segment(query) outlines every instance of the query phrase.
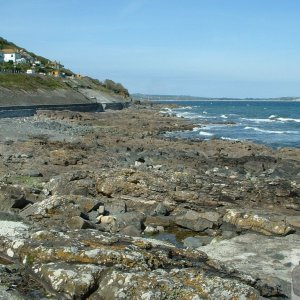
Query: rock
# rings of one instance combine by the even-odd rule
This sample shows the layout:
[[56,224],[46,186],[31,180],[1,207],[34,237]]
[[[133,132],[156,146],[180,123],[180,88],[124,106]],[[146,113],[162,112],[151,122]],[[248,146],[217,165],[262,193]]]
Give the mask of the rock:
[[0,185],[0,211],[4,211],[8,212],[13,210],[14,209],[22,209],[32,202],[26,200],[25,195],[25,194],[20,187],[18,187],[7,185]]
[[105,203],[105,212],[106,212],[112,215],[123,213],[124,213],[128,210],[127,209],[125,201],[119,200],[113,200],[113,201]]
[[286,220],[288,224],[294,227],[300,228],[300,215],[296,216],[286,216]]
[[[300,208],[300,149],[285,149],[275,150],[248,142],[188,140],[163,136],[167,131],[192,130],[194,124],[187,124],[185,120],[172,117],[160,118],[161,107],[153,104],[151,109],[146,109],[143,103],[138,108],[129,109],[121,112],[93,113],[48,112],[37,117],[1,119],[0,168],[0,186],[18,189],[25,199],[34,202],[21,209],[20,219],[8,213],[0,214],[0,257],[1,263],[16,262],[12,265],[0,267],[1,279],[0,287],[4,286],[5,268],[25,273],[4,292],[11,293],[17,285],[27,298],[40,297],[23,291],[38,281],[47,290],[40,298],[51,296],[55,299],[258,299],[264,297],[279,299],[292,296],[285,291],[291,290],[291,273],[294,273],[293,284],[297,287],[297,266],[299,262],[299,233],[285,236],[288,226],[297,225],[297,212]],[[195,237],[184,240],[189,249],[181,249],[175,239],[192,235],[192,230],[198,230],[213,237]],[[155,237],[169,240],[175,243],[139,237],[143,229],[147,232],[158,232],[171,226],[170,231]],[[238,232],[242,234],[249,229],[274,235],[279,233],[283,236],[233,236]],[[228,208],[242,213],[236,218],[227,217]],[[43,182],[28,177],[37,175],[37,169],[43,176]],[[210,258],[199,249],[209,247]],[[209,242],[214,237],[210,244],[196,249],[192,248]],[[33,188],[26,180],[40,184]],[[4,203],[14,192],[8,191]],[[291,216],[284,216],[287,207]],[[275,210],[283,213],[275,216]],[[23,173],[26,179],[17,175]],[[16,213],[20,209],[11,208]],[[0,200],[4,194],[1,189]],[[60,119],[55,121],[44,118]],[[96,228],[80,229],[91,226]],[[182,230],[178,227],[190,228]]]
[[159,296],[158,300],[163,295],[173,298],[177,295],[180,299],[184,295],[203,297],[207,292],[217,297],[226,291],[226,296],[235,297],[239,294],[256,299],[257,291],[248,285],[236,279],[225,279],[226,276],[220,276],[212,271],[207,263],[207,256],[201,252],[178,249],[163,242],[147,239],[125,236],[118,234],[105,234],[95,230],[73,230],[69,231],[45,230],[38,231],[34,230],[27,238],[21,240],[18,234],[10,237],[6,235],[0,238],[0,252],[10,254],[34,274],[33,278],[43,279],[59,296],[63,296],[68,299],[89,297],[91,299],[114,299],[118,293],[123,292],[130,298],[137,298],[151,291]]
[[[148,273],[144,272],[121,272],[117,270],[112,270],[107,273],[97,291],[91,296],[90,300],[102,299],[106,300],[111,299],[151,299],[155,300],[164,299],[208,299],[208,294],[210,299],[251,299],[256,300],[260,299],[259,293],[255,289],[235,280],[227,279],[207,274],[202,271],[190,271],[178,269],[167,271],[161,269],[152,271]],[[111,280],[112,277],[116,280]]]
[[160,233],[165,231],[165,228],[162,226],[157,226],[156,228],[158,231]]
[[75,216],[71,218],[67,221],[67,224],[70,229],[88,229],[95,228],[95,226],[89,221],[84,219],[79,216]]
[[138,197],[134,197],[126,195],[122,195],[120,198],[125,200],[126,202],[127,211],[138,211],[147,214],[153,210],[157,205],[157,201],[153,200],[148,200],[144,198]]
[[141,231],[142,225],[142,223],[145,218],[144,214],[137,212],[129,212],[122,214],[114,215],[115,219],[115,221],[114,225],[112,229],[114,231],[118,231],[121,229],[131,225],[135,227],[139,230]]
[[201,214],[197,212],[190,210],[189,210],[184,213],[175,217],[175,223],[180,226],[190,229],[194,231],[205,231],[206,229],[213,228],[215,224],[213,224],[215,223],[204,218],[201,218]]
[[98,208],[100,202],[97,199],[80,196],[73,195],[63,196],[58,196],[54,195],[40,202],[35,203],[29,207],[20,212],[20,215],[24,217],[35,217],[33,216],[46,218],[55,215],[66,216],[79,216],[83,213],[88,213]]
[[150,225],[146,226],[145,230],[144,228],[144,233],[150,234],[154,234],[160,232],[155,228],[157,227],[149,226]]
[[138,228],[132,225],[128,225],[130,226],[126,226],[126,227],[121,229],[120,232],[121,233],[125,235],[136,237],[142,236],[141,235],[141,230]]
[[0,221],[6,221],[21,222],[23,221],[22,217],[21,217],[17,214],[12,213],[8,212],[1,212],[0,210]]
[[174,222],[173,217],[166,216],[147,216],[144,222],[145,226],[158,226],[169,227],[174,224]]
[[195,249],[199,247],[203,246],[203,242],[197,238],[195,237],[187,237],[189,238],[185,238],[183,241],[184,246],[188,248]]
[[0,300],[25,300],[29,299],[25,296],[24,297],[21,295],[16,291],[12,290],[6,286],[0,285]]
[[99,221],[98,219],[99,215],[98,210],[96,211],[92,210],[94,211],[89,212],[88,214],[88,218],[91,222],[96,223],[100,222]]
[[197,192],[187,191],[175,191],[177,192],[173,192],[172,195],[173,199],[178,202],[184,202],[193,201],[199,198],[199,196]]
[[71,195],[69,194],[85,196],[87,197],[96,195],[95,182],[93,179],[87,178],[87,174],[78,172],[71,172],[69,173],[61,174],[61,175],[51,178],[49,182],[45,184],[44,189],[49,191],[53,195],[59,195],[57,196],[66,195]]
[[135,174],[136,172],[130,169],[129,170],[125,169],[126,170],[122,170],[116,174],[111,174],[109,178],[107,175],[103,175],[97,178],[96,183],[96,188],[97,192],[105,196],[110,197],[120,194],[130,195],[135,196],[139,196],[144,193],[148,189],[144,186],[139,184],[140,180],[141,182],[143,178],[139,178],[139,173]]
[[274,296],[281,293],[289,298],[291,291],[291,271],[292,267],[298,265],[300,260],[300,255],[298,250],[300,247],[300,235],[293,234],[283,237],[269,237],[262,235],[251,233],[238,236],[228,240],[222,240],[215,244],[210,244],[200,248],[203,251],[213,259],[220,261],[230,268],[235,269],[240,272],[240,276],[246,278],[252,277],[253,282],[260,283],[256,287],[261,290],[263,296],[268,297]]
[[81,160],[84,158],[84,154],[79,152],[79,150],[75,155],[74,151],[69,150],[65,149],[56,149],[51,151],[50,152],[50,162],[54,165],[64,166],[75,165]]
[[169,210],[163,203],[159,203],[151,214],[151,215],[156,216],[156,215],[160,216],[164,216],[168,215],[169,211]]
[[19,221],[11,220],[0,220],[0,229],[1,227],[0,233],[0,237],[10,237],[14,238],[15,236],[15,241],[17,242],[19,236],[24,237],[26,236],[29,228],[29,226],[23,222]]
[[98,285],[98,281],[101,275],[107,267],[92,265],[94,264],[69,264],[64,262],[52,263],[43,264],[39,266],[35,266],[35,272],[39,274],[54,290],[60,294],[68,295],[68,299],[72,299],[77,298],[81,299],[85,298],[90,294],[96,289]]
[[220,225],[221,223],[221,218],[220,214],[214,211],[206,211],[208,212],[203,212],[199,213],[200,218],[203,218],[214,223],[216,225]]
[[209,236],[211,237],[215,237],[220,235],[221,234],[221,230],[217,229],[213,229],[209,228],[205,230],[204,233]]
[[237,233],[232,231],[222,231],[222,239],[229,239],[233,238],[237,236]]
[[104,205],[100,205],[97,210],[97,211],[99,214],[100,215],[104,215],[105,210],[105,206]]
[[22,172],[22,176],[37,177],[43,177],[43,175],[40,171],[36,170],[29,169],[27,170],[23,170]]
[[295,230],[287,223],[286,216],[279,214],[272,213],[267,211],[257,210],[246,210],[228,209],[226,214],[224,215],[223,220],[226,222],[233,224],[239,228],[251,230],[256,231],[262,233],[266,235],[287,235]]
[[294,267],[292,271],[292,296],[295,296],[291,299],[298,299],[295,297],[300,297],[300,265],[298,265]]
[[183,242],[184,246],[188,248],[195,249],[202,246],[209,244],[213,239],[212,237],[204,236],[196,236],[192,237],[188,237],[183,240]]
[[115,218],[112,216],[101,216],[97,219],[101,222],[99,223],[107,224],[111,224],[115,222]]

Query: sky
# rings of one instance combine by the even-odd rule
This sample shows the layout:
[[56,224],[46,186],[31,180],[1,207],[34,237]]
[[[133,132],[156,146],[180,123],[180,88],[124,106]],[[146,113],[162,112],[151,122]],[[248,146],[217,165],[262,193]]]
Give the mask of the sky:
[[266,97],[300,96],[300,0],[294,0],[104,0],[20,0],[8,1],[0,0],[0,36],[28,50],[53,60],[57,60],[75,72],[102,80],[109,78],[124,85],[132,93],[186,95],[209,97]]

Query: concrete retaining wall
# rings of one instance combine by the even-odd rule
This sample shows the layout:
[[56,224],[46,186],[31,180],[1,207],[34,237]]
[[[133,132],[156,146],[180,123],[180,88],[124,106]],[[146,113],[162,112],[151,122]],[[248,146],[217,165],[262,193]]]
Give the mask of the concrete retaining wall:
[[129,106],[129,102],[125,103],[100,103],[80,104],[58,105],[44,105],[22,106],[18,106],[0,107],[0,118],[20,117],[24,117],[33,116],[37,110],[66,110],[82,112],[104,112],[106,109],[119,110],[123,109]]

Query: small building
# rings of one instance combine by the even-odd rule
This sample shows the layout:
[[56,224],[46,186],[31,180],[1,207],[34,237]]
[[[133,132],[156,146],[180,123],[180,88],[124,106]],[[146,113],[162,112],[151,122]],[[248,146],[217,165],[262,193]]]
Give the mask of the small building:
[[26,74],[30,74],[31,75],[35,74],[35,71],[32,69],[28,69],[27,71],[26,69]]
[[16,60],[16,64],[23,64],[27,63],[26,59],[22,57],[23,58],[17,59]]
[[59,77],[60,75],[60,71],[58,70],[54,70],[50,72],[50,76],[51,75],[55,77]]
[[4,53],[4,62],[8,62],[12,61],[14,63],[19,59],[21,59],[21,54],[17,51],[19,50],[11,49],[4,49],[0,50]]
[[0,53],[0,63],[4,62],[4,54],[1,50]]

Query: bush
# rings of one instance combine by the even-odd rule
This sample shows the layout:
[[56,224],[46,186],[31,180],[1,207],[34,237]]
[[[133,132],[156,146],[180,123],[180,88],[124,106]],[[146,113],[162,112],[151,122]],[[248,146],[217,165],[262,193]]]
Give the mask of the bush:
[[120,83],[116,83],[112,80],[108,79],[106,79],[103,84],[107,89],[112,91],[117,94],[121,95],[125,97],[129,97],[129,93],[127,89],[121,84]]

